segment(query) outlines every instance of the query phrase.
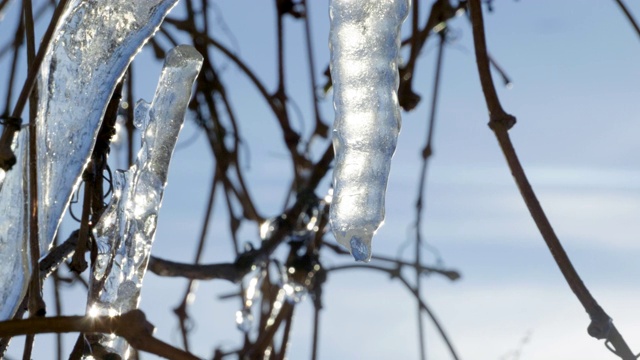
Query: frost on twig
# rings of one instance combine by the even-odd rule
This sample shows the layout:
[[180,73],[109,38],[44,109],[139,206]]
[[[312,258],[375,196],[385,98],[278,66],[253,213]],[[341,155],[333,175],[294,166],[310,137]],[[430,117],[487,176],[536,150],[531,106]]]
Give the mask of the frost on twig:
[[[60,221],[92,151],[105,109],[116,85],[134,56],[154,33],[177,0],[153,0],[137,1],[115,0],[108,1],[86,0],[74,0],[67,4],[41,66],[38,81],[37,139],[38,213],[40,253],[45,254],[51,244]],[[0,320],[6,320],[12,316],[25,293],[30,271],[28,261],[28,232],[27,220],[28,198],[23,195],[27,188],[27,166],[18,166],[4,175],[6,180],[0,182],[0,209],[10,206],[0,213]],[[18,162],[26,161],[27,136],[20,135],[12,148],[21,158]]]
[[332,0],[330,7],[331,25],[330,41],[331,59],[331,75],[334,87],[334,104],[336,116],[333,128],[333,137],[336,159],[334,174],[334,191],[330,214],[332,230],[338,242],[350,250],[355,259],[367,262],[371,257],[371,239],[384,220],[385,193],[390,169],[390,162],[395,150],[401,121],[397,93],[399,81],[398,74],[398,63],[400,42],[399,33],[401,25],[408,14],[410,0],[372,0],[368,1]]
[[[202,56],[192,46],[182,45],[175,48],[168,53],[152,104],[139,100],[135,112],[135,124],[141,129],[142,145],[135,162],[128,171],[116,171],[113,197],[94,229],[94,235],[99,253],[92,273],[88,309],[89,316],[108,315],[119,315],[137,308],[143,279],[147,268],[168,171],[170,160],[184,119],[191,93],[191,88],[202,65]],[[97,334],[97,341],[105,348],[122,356],[126,353],[129,345],[122,339]]]

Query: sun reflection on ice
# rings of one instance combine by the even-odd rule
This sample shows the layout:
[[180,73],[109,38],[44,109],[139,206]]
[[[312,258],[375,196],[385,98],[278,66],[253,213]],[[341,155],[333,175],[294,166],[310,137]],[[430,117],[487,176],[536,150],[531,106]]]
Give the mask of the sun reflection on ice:
[[91,318],[95,318],[99,316],[100,315],[100,311],[98,307],[94,304],[92,305],[91,305],[87,313],[87,315]]

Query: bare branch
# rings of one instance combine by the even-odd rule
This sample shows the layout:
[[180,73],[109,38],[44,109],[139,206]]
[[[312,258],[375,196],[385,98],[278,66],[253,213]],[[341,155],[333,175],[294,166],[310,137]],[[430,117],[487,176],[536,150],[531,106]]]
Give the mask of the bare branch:
[[627,18],[628,20],[635,30],[638,36],[640,36],[640,27],[630,12],[627,7],[622,1],[623,0],[615,0],[615,1],[623,12]]
[[480,0],[470,0],[470,8],[473,30],[474,44],[479,76],[490,116],[489,126],[494,132],[516,183],[531,215],[557,264],[570,287],[591,318],[591,323],[588,328],[588,333],[597,339],[606,339],[611,342],[616,350],[617,355],[626,360],[637,359],[622,338],[613,324],[611,319],[593,297],[577,273],[544,212],[528,180],[517,156],[507,131],[515,124],[515,117],[505,112],[500,103],[489,69],[489,62],[487,53],[482,12]]
[[449,337],[445,332],[443,327],[431,309],[426,304],[417,291],[402,275],[398,269],[388,268],[371,264],[347,264],[326,269],[327,272],[351,269],[360,269],[381,271],[389,274],[393,278],[397,278],[414,296],[418,302],[421,309],[427,313],[446,344],[454,360],[459,360],[459,357]]
[[20,335],[50,333],[61,333],[76,332],[113,334],[125,338],[130,345],[139,350],[148,352],[168,359],[185,360],[195,360],[199,358],[174,347],[152,336],[154,326],[148,322],[142,310],[133,310],[125,314],[111,317],[107,316],[91,318],[80,316],[29,318],[22,320],[11,320],[0,323],[0,337],[10,337]]

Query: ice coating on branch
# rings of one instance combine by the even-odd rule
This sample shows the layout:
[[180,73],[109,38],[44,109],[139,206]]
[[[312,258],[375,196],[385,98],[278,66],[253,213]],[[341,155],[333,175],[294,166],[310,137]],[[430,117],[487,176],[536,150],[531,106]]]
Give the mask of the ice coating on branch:
[[330,32],[331,70],[334,92],[334,105],[336,116],[333,128],[333,140],[336,157],[333,182],[334,190],[330,213],[330,220],[333,232],[338,242],[350,250],[356,260],[368,262],[371,256],[371,239],[384,220],[385,193],[390,169],[390,162],[395,150],[401,122],[397,93],[399,81],[398,68],[400,41],[400,28],[409,11],[410,0],[332,0],[330,6],[331,28]]
[[[88,309],[89,315],[118,315],[137,308],[139,303],[142,281],[146,271],[157,222],[170,161],[186,112],[193,84],[202,64],[203,57],[191,46],[181,45],[170,51],[167,56],[153,102],[148,104],[141,100],[136,107],[136,123],[141,125],[142,145],[135,162],[128,171],[116,171],[112,199],[94,228],[94,236],[97,242],[98,254],[91,282]],[[123,339],[95,334],[93,341],[109,351],[124,357],[129,347]]]
[[241,309],[236,312],[236,324],[239,330],[247,334],[251,329],[253,325],[254,319],[252,312],[252,308],[256,302],[256,301],[261,295],[260,291],[263,279],[267,276],[267,270],[261,267],[246,276],[243,280],[244,285],[243,304]]
[[29,209],[28,186],[27,148],[28,128],[23,128],[18,134],[12,148],[18,160],[11,170],[5,174],[4,180],[0,182],[0,322],[12,317],[27,289],[29,269],[29,258],[25,248],[29,234]]
[[108,0],[72,0],[66,7],[44,59],[38,81],[38,114],[37,119],[39,228],[41,253],[46,253],[52,241],[62,216],[92,151],[103,116],[116,84],[123,75],[128,65],[144,44],[155,32],[171,8],[176,4],[177,0]]
[[[42,255],[47,252],[70,198],[91,153],[104,112],[116,85],[133,57],[157,29],[168,12],[178,0],[101,1],[93,0],[70,0],[64,11],[42,64],[38,80],[37,147],[39,241]],[[5,320],[13,314],[26,290],[26,280],[30,277],[28,241],[27,210],[28,202],[24,190],[28,188],[26,167],[27,129],[23,127],[14,147],[19,162],[0,182],[0,320]]]

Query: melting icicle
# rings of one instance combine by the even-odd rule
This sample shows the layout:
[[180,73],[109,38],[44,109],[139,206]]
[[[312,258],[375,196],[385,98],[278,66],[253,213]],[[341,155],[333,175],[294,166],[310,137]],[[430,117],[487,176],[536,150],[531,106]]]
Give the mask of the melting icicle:
[[[157,218],[166,182],[170,159],[180,131],[191,94],[191,88],[202,64],[202,56],[191,46],[181,45],[168,52],[153,102],[149,105],[141,101],[136,109],[137,123],[142,124],[142,145],[134,165],[125,172],[118,171],[115,175],[114,192],[110,203],[93,230],[99,252],[91,283],[90,298],[98,301],[88,304],[88,308],[100,315],[118,315],[137,308],[140,298],[141,284],[146,271],[157,222]],[[129,347],[123,339],[100,335],[94,341],[108,350],[124,356]]]
[[[146,0],[133,2],[125,0],[98,1],[94,0],[72,0],[65,9],[43,62],[38,80],[37,144],[38,150],[38,211],[40,235],[39,239],[41,255],[46,253],[53,239],[59,223],[93,148],[105,109],[116,85],[133,57],[157,29],[177,0]],[[26,291],[26,283],[20,279],[29,278],[30,272],[28,260],[28,230],[17,230],[28,212],[22,213],[17,204],[29,204],[22,197],[27,168],[10,170],[1,186],[0,207],[10,207],[8,211],[0,211],[0,270],[11,268],[16,271],[0,271],[0,320],[5,320],[13,314],[20,300],[15,298]],[[19,156],[26,156],[27,137],[21,135],[15,148]],[[7,245],[15,240],[19,245]],[[28,133],[24,128],[20,133]]]
[[332,0],[330,6],[331,28],[330,33],[331,69],[334,91],[334,106],[336,113],[333,131],[333,139],[336,158],[334,173],[334,195],[331,206],[330,219],[333,232],[338,242],[350,250],[356,260],[368,262],[371,256],[371,239],[384,220],[384,204],[391,159],[395,150],[401,121],[397,97],[398,81],[398,64],[400,40],[399,35],[401,25],[408,13],[411,0]]
[[144,0],[140,1],[118,0],[103,1],[91,0],[73,0],[67,6],[43,62],[38,83],[38,103],[37,133],[39,186],[38,191],[40,230],[40,247],[43,254],[48,250],[66,207],[92,151],[103,116],[116,84],[135,55],[158,28],[177,0]]

